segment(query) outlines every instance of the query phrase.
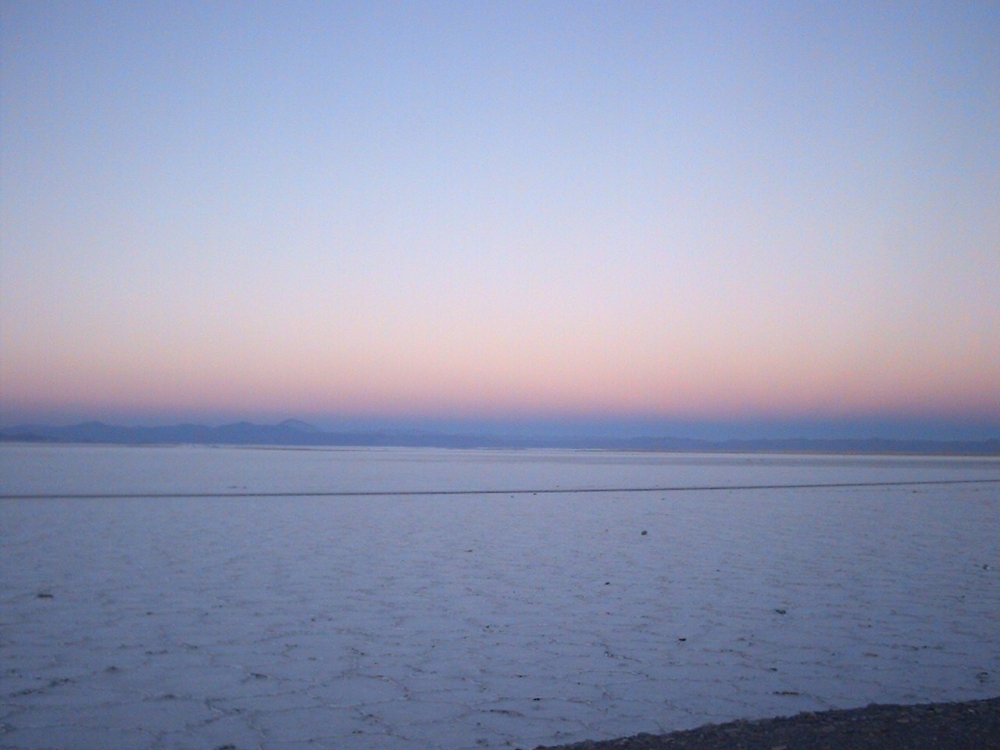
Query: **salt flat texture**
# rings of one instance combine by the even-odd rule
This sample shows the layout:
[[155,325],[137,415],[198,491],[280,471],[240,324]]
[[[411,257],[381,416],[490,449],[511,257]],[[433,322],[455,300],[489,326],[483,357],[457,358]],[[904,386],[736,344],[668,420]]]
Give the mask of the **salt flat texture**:
[[[935,481],[1000,479],[1000,460],[978,459],[708,456],[560,451],[288,450],[4,445],[0,450],[0,494],[249,493],[245,498],[0,499],[0,746],[6,748],[468,748],[548,744],[693,727],[704,722],[878,703],[981,699],[1000,693],[1000,485],[993,483],[715,491],[531,494],[531,489]],[[251,493],[438,490],[529,490],[503,495],[316,497],[254,497]]]

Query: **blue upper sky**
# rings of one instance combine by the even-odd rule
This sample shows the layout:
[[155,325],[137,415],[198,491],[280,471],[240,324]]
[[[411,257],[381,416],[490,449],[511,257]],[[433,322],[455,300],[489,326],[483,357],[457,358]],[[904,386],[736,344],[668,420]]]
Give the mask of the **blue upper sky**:
[[997,434],[1000,418],[1000,10],[996,3],[324,3],[46,3],[1,1],[0,11],[0,416],[3,423],[86,419],[133,422],[307,419],[322,425],[486,424],[616,431],[890,432],[956,436]]

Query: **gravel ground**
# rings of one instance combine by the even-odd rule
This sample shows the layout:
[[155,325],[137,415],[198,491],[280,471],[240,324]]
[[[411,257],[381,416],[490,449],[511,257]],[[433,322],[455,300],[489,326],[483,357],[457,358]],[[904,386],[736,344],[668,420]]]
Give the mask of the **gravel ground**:
[[857,709],[802,713],[795,716],[754,721],[739,721],[661,735],[644,734],[602,742],[589,741],[561,746],[550,746],[546,750],[994,750],[1000,747],[1000,697],[978,701],[916,705],[872,705]]

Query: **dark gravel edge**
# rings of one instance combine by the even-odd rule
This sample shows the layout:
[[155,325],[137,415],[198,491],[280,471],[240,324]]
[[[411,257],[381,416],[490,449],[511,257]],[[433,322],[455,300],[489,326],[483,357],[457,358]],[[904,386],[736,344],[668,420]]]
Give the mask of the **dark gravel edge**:
[[536,750],[674,750],[997,750],[1000,746],[1000,697],[963,702],[913,705],[885,705],[871,704],[862,708],[801,713],[797,715],[751,721],[741,720],[662,735],[641,734],[607,741],[586,741],[562,746],[539,746]]

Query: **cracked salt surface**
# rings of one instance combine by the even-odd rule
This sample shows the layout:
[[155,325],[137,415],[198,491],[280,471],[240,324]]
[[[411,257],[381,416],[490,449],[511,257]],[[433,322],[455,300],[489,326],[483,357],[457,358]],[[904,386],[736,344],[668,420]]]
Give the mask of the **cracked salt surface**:
[[462,490],[999,480],[1000,460],[982,459],[708,456],[557,451],[290,450],[3,445],[0,449],[0,494],[250,493],[244,498],[0,499],[0,748],[435,748],[522,747],[688,728],[708,722],[882,702],[961,700],[997,695],[1000,676],[1000,483],[664,492],[275,498],[251,493]]

